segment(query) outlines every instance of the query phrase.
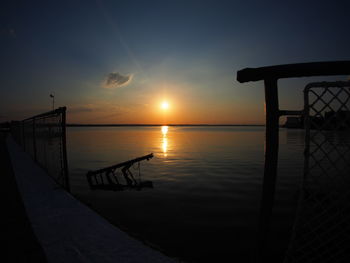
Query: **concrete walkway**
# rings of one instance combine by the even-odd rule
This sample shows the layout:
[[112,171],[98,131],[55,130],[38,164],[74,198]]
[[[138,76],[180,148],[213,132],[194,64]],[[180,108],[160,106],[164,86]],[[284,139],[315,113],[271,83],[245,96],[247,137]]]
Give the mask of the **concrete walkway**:
[[23,202],[17,186],[16,180],[13,173],[10,159],[6,148],[5,139],[6,134],[4,132],[0,132],[0,159],[1,181],[2,185],[1,190],[2,210],[1,221],[2,221],[1,236],[2,245],[1,262],[14,262],[18,263],[27,262],[37,262],[39,263],[46,262],[46,257],[35,235],[29,222]]
[[48,262],[150,262],[154,263],[159,262],[174,262],[176,261],[165,256],[159,252],[148,247],[128,235],[112,225],[100,216],[59,187],[41,168],[37,166],[27,154],[23,152],[17,144],[9,137],[7,141],[8,150],[11,160],[14,173],[32,229],[40,244],[46,256]]

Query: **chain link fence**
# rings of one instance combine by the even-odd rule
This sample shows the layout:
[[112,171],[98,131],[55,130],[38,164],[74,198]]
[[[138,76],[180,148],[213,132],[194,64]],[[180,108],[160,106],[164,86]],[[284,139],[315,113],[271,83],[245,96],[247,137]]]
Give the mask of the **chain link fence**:
[[349,262],[350,256],[350,139],[350,82],[321,82],[308,84],[304,90],[305,112],[305,156],[304,175],[294,228],[285,261],[289,263],[296,262]]
[[22,146],[22,147],[57,183],[68,191],[70,191],[68,176],[67,158],[66,151],[66,107],[62,107],[55,110],[45,113],[20,121],[12,122],[10,128],[11,133],[18,144]]

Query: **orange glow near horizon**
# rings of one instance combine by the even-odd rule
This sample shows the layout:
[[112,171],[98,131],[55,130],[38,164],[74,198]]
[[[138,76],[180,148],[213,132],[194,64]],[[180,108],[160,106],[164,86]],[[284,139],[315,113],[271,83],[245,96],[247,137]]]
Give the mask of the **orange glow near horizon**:
[[164,95],[155,95],[139,104],[126,101],[119,105],[112,103],[101,101],[93,103],[77,105],[68,107],[67,122],[81,124],[157,124],[161,125],[192,124],[243,124],[247,125],[252,124],[264,124],[265,121],[264,116],[263,107],[254,105],[247,103],[242,106],[238,104],[233,104],[228,106],[225,104],[219,105],[206,101],[202,102],[192,98],[175,94],[168,94]]

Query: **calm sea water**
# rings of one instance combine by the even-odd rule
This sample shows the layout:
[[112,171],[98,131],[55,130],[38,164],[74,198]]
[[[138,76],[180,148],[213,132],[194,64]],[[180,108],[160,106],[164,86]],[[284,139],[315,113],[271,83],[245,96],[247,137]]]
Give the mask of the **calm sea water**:
[[[255,244],[262,186],[264,158],[264,145],[265,127],[162,127],[69,127],[67,137],[69,166],[73,194],[93,208],[108,220],[134,236],[156,247],[168,255],[191,262],[249,262],[253,253]],[[300,181],[302,176],[304,131],[280,129],[279,171],[276,194],[276,201],[273,213],[269,246],[275,257],[280,257],[284,252],[292,225]],[[141,179],[153,181],[154,189],[145,188],[140,191],[131,190],[119,191],[89,190],[86,178],[87,171],[96,169],[122,162],[149,153],[154,153],[153,159],[141,163]],[[131,169],[137,177],[138,170]]]

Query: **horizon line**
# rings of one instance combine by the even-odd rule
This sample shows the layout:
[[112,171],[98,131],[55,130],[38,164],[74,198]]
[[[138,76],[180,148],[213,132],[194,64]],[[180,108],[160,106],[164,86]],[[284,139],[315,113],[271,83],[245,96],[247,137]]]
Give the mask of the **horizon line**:
[[103,124],[96,124],[78,123],[67,123],[66,126],[71,127],[95,126],[95,127],[98,126],[123,126],[265,126],[265,124],[204,124],[206,123],[200,124],[107,124],[109,123]]

